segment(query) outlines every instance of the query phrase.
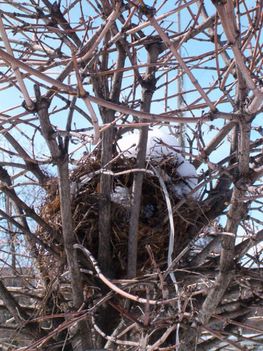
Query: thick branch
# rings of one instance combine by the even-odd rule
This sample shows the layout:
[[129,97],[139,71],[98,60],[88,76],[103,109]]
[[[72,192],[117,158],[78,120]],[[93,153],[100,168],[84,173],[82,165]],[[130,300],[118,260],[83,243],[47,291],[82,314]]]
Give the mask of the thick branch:
[[[100,236],[98,258],[100,266],[103,272],[110,274],[112,274],[111,259],[111,249],[110,245],[111,235],[111,204],[109,196],[112,190],[112,178],[110,175],[102,174],[100,181],[101,193],[103,197],[100,203],[100,215],[99,228]],[[120,43],[118,49],[117,70],[115,74],[114,73],[112,88],[110,94],[110,99],[118,104],[120,95],[122,82],[123,73],[121,69],[124,67],[125,59],[125,52]],[[102,155],[101,162],[103,167],[109,163],[112,157],[113,148],[112,147],[114,140],[114,130],[112,126],[103,133],[102,144]],[[101,109],[103,117],[104,123],[111,123],[114,119],[114,112]],[[109,169],[108,165],[107,169]]]
[[[64,247],[71,278],[71,284],[73,303],[76,310],[80,308],[84,301],[83,288],[81,277],[78,264],[78,259],[76,250],[73,249],[73,246],[76,242],[74,232],[71,208],[70,185],[68,163],[68,153],[63,149],[62,140],[58,146],[54,136],[54,131],[50,122],[48,113],[49,101],[48,101],[40,96],[40,92],[38,87],[35,87],[37,100],[36,105],[43,135],[46,140],[50,150],[52,158],[53,158],[57,165],[59,176],[59,184],[60,206]],[[84,320],[78,323],[78,329],[83,350],[92,347],[92,340],[86,336],[87,332],[87,326]]]
[[202,324],[206,324],[209,320],[215,309],[221,301],[234,273],[233,265],[235,254],[235,241],[238,228],[240,222],[243,218],[247,210],[246,205],[241,201],[246,189],[246,185],[249,168],[249,157],[248,157],[250,149],[249,145],[250,135],[250,125],[243,120],[241,123],[241,129],[239,146],[238,150],[239,164],[239,173],[240,179],[237,186],[234,187],[227,217],[228,217],[226,225],[225,231],[234,235],[230,236],[223,236],[222,243],[222,249],[220,259],[219,272],[214,285],[203,304],[202,308],[199,314],[199,320]]
[[43,0],[44,4],[48,7],[53,22],[58,24],[64,29],[67,34],[72,40],[73,43],[79,47],[80,45],[81,47],[81,41],[66,19],[61,12],[61,11],[57,2],[55,2],[52,4],[47,0]]
[[[137,268],[137,234],[139,222],[140,209],[143,178],[143,173],[135,173],[132,188],[132,205],[129,229],[128,246],[128,259],[127,274],[130,279],[136,276]],[[147,69],[146,79],[141,82],[142,88],[142,103],[141,108],[145,113],[150,111],[151,102],[155,89],[155,69],[150,65]],[[142,127],[138,145],[138,149],[136,163],[136,168],[141,169],[145,168],[145,162],[148,134],[148,127]],[[158,43],[151,45],[147,48],[148,54],[148,64],[155,62],[160,52],[160,47]]]

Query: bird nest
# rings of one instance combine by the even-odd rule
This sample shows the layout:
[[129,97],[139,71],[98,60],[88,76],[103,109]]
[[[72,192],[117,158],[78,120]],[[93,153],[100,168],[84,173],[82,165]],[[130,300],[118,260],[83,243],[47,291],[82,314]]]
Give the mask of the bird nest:
[[[112,176],[112,193],[108,195],[111,202],[111,239],[113,263],[115,273],[118,278],[125,276],[127,260],[129,221],[131,210],[131,191],[135,167],[135,159],[118,157],[111,165],[111,170],[101,168],[99,158],[88,158],[84,157],[76,168],[71,174],[70,178],[72,191],[72,213],[75,231],[76,241],[85,247],[96,257],[99,243],[99,225],[100,213],[99,209],[102,196],[100,192],[100,177],[103,172]],[[157,265],[161,268],[167,265],[167,258],[171,220],[174,225],[174,256],[192,239],[187,235],[188,227],[194,224],[196,201],[189,196],[183,200],[178,198],[172,191],[173,186],[183,181],[176,173],[176,165],[170,157],[165,157],[161,160],[149,160],[144,173],[138,231],[138,275],[150,271],[153,266],[152,262],[153,256]],[[46,200],[41,209],[42,217],[58,232],[62,231],[57,179],[53,179],[49,185]],[[171,204],[171,210],[169,214],[167,201]],[[154,255],[149,255],[149,248],[152,253]],[[180,201],[180,209],[177,208]]]

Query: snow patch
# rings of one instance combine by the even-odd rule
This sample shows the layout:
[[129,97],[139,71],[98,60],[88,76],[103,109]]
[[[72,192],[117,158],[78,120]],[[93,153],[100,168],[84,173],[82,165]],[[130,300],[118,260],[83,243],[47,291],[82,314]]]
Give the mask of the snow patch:
[[[168,156],[174,159],[174,163],[179,180],[173,186],[174,193],[178,198],[182,198],[189,194],[194,189],[198,183],[198,178],[195,167],[180,154],[180,147],[177,138],[171,133],[171,129],[168,127],[164,127],[160,128],[154,128],[150,130],[149,129],[146,156],[147,160],[158,160]],[[123,136],[118,142],[118,146],[121,153],[126,157],[131,158],[136,158],[138,149],[137,149],[140,133],[138,129],[133,132],[129,132],[123,135]],[[192,197],[197,197],[199,193],[195,192]]]
[[130,199],[130,196],[129,191],[127,187],[121,186],[119,186],[119,185],[115,187],[114,192],[111,193],[111,201],[112,201],[118,204],[125,206],[129,203]]
[[[147,150],[146,154],[148,159],[151,158],[156,158],[160,156],[177,154],[180,149],[178,142],[175,136],[171,134],[171,133],[167,127],[163,127],[161,128],[156,128],[149,130],[148,135]],[[136,159],[138,142],[139,142],[140,131],[138,129],[133,132],[129,132],[123,135],[123,137],[118,141],[118,145],[122,153],[127,157],[135,157]]]

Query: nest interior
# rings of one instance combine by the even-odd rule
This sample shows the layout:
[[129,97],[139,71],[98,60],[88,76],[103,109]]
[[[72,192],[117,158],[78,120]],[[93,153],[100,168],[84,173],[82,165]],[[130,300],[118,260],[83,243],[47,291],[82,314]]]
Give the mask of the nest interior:
[[[145,172],[143,184],[138,233],[138,275],[149,271],[152,266],[152,261],[147,250],[147,244],[151,249],[155,260],[160,268],[167,264],[167,255],[169,243],[170,219],[168,213],[166,200],[158,177],[151,172]],[[97,257],[99,230],[98,226],[99,218],[104,215],[98,211],[101,197],[100,190],[100,176],[102,171],[99,158],[83,158],[71,175],[72,193],[72,213],[75,229],[76,240],[91,251],[93,255]],[[131,207],[131,193],[135,164],[135,159],[118,158],[111,166],[113,190],[109,197],[111,204],[111,237],[113,264],[117,278],[125,277],[128,245],[129,222]],[[173,210],[174,233],[175,239],[174,256],[190,241],[187,235],[188,227],[194,225],[196,201],[189,199],[180,207],[180,213],[174,208],[180,200],[171,192],[171,186],[181,181],[176,173],[176,165],[168,158],[162,161],[161,170],[164,177],[168,178],[166,185]],[[43,218],[56,230],[61,231],[61,222],[57,180],[54,178],[47,194],[46,201],[43,205],[41,210]],[[155,161],[149,161],[148,166],[160,167]]]

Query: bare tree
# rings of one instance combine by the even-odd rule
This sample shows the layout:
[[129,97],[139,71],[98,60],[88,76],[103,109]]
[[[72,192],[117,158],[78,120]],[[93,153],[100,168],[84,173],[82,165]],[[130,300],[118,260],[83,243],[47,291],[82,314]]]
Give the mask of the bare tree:
[[1,101],[1,156],[0,165],[1,202],[0,214],[1,232],[0,308],[3,312],[0,322],[0,344],[3,350],[167,350],[259,350],[263,343],[262,270],[263,207],[262,198],[262,129],[261,125],[263,93],[262,80],[262,1],[226,0],[185,1],[156,0],[147,5],[142,0],[127,1],[111,0],[63,1],[35,0],[24,2],[10,0],[1,3],[0,17]]

